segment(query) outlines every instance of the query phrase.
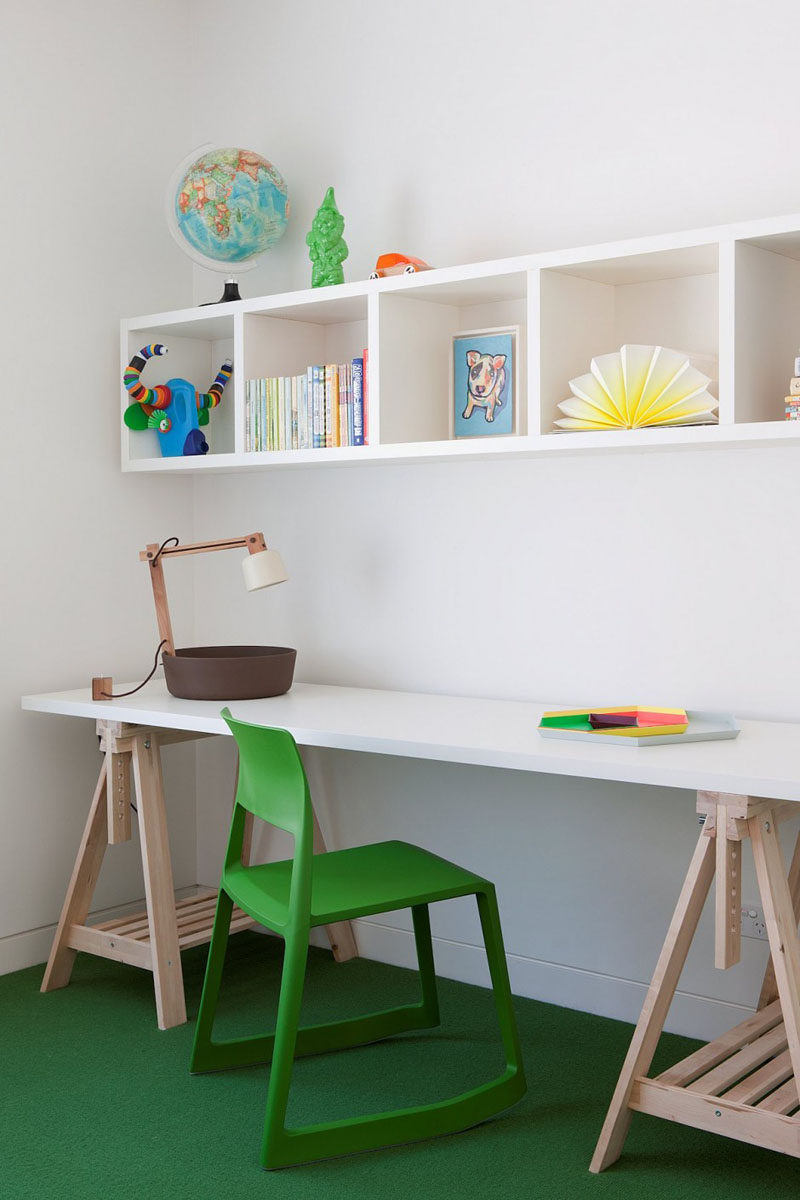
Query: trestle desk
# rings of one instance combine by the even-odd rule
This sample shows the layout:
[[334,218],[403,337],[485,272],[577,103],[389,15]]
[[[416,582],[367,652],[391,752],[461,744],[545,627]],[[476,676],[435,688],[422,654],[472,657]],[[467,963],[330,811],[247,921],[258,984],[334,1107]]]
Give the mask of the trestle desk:
[[[642,1111],[800,1157],[800,941],[800,838],[787,873],[777,835],[778,823],[800,812],[800,725],[743,720],[737,740],[640,747],[542,739],[536,729],[546,704],[405,693],[297,683],[285,697],[230,703],[233,715],[247,721],[287,728],[299,744],[587,778],[687,789],[697,793],[698,810],[704,822],[590,1168],[600,1172],[620,1155],[633,1110]],[[42,985],[44,991],[67,985],[77,950],[117,959],[153,971],[158,1023],[163,1029],[186,1021],[179,949],[209,940],[214,893],[175,903],[166,826],[160,758],[161,744],[229,732],[216,703],[179,700],[156,680],[134,696],[118,701],[92,702],[88,689],[24,697],[23,709],[96,720],[103,762]],[[725,969],[739,957],[742,842],[751,842],[771,953],[756,1012],[738,1026],[656,1077],[647,1075],[705,900],[716,875],[716,965]],[[106,845],[130,837],[130,772],[137,792],[147,912],[98,925],[87,923],[91,899]],[[357,952],[347,925],[328,929],[335,955],[342,960]],[[236,928],[250,920],[238,912]],[[318,831],[317,849],[325,849]]]

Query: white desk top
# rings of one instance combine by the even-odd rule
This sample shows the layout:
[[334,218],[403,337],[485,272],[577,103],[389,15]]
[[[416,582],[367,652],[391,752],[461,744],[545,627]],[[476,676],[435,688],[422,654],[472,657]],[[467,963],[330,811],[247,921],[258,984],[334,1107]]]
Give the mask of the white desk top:
[[[564,705],[443,696],[295,683],[289,694],[269,699],[230,702],[231,713],[242,720],[289,729],[299,744],[632,783],[745,794],[800,802],[800,724],[743,721],[737,740],[635,747],[542,739],[536,730],[543,711]],[[210,733],[230,733],[219,713],[224,703],[181,700],[169,695],[163,680],[155,680],[135,695],[120,701],[93,702],[88,688],[23,697],[21,706],[26,710]]]

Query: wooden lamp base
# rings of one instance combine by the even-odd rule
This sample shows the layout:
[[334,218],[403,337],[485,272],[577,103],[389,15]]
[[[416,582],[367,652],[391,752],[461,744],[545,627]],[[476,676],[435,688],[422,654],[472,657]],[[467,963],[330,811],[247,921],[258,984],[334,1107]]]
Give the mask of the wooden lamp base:
[[112,677],[93,677],[91,686],[92,698],[93,701],[104,701],[112,698],[113,686]]

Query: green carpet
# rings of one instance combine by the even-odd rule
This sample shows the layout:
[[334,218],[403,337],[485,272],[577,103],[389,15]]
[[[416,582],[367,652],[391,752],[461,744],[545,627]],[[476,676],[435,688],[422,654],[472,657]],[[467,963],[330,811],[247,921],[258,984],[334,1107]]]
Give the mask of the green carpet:
[[[641,1115],[635,1116],[623,1158],[601,1177],[586,1170],[632,1029],[624,1024],[526,1000],[516,1002],[529,1080],[529,1095],[507,1115],[460,1135],[267,1174],[258,1166],[266,1067],[190,1078],[187,1067],[206,954],[203,946],[183,955],[190,1023],[166,1032],[157,1031],[150,973],[79,954],[69,988],[41,996],[39,967],[0,978],[0,1194],[3,1200],[121,1197],[154,1200],[251,1200],[255,1196],[349,1200],[472,1198],[683,1200],[696,1197],[772,1200],[798,1195],[800,1161]],[[499,1068],[491,994],[481,989],[442,980],[443,1027],[433,1033],[297,1062],[290,1121],[296,1123],[397,1106],[456,1092]],[[415,973],[360,960],[337,966],[326,951],[312,950],[304,1016],[321,1021],[414,998]],[[248,932],[232,938],[220,1012],[220,1035],[266,1028],[273,1015],[281,958],[280,942]],[[662,1068],[695,1047],[688,1039],[664,1037],[657,1059]]]

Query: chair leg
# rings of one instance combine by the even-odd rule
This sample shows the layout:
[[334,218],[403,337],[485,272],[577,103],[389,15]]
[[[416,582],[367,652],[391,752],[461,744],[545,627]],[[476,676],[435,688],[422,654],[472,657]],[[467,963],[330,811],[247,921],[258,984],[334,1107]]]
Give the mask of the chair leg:
[[291,1135],[285,1126],[285,1121],[296,1047],[308,951],[308,929],[287,937],[283,967],[273,1052],[271,1064],[262,1147],[261,1162],[266,1169],[283,1165]]
[[507,1068],[497,1077],[452,1098],[418,1106],[296,1128],[287,1128],[285,1123],[294,1058],[301,1055],[329,1051],[380,1040],[396,1033],[428,1028],[440,1022],[428,908],[424,903],[412,908],[422,994],[418,1003],[329,1024],[300,1028],[299,1021],[308,948],[308,930],[294,932],[286,940],[276,1033],[212,1043],[211,1034],[232,904],[226,895],[224,907],[220,896],[200,1011],[191,1070],[202,1071],[272,1062],[260,1163],[269,1170],[462,1131],[486,1120],[514,1104],[525,1093],[526,1085],[494,889],[477,895],[477,899]]
[[[297,1031],[295,1057],[340,1050],[384,1040],[397,1034],[432,1028],[440,1023],[439,1008],[428,909],[427,904],[412,908],[422,996],[417,1002],[333,1022],[300,1027]],[[225,910],[218,905],[200,1008],[190,1071],[197,1073],[268,1064],[275,1058],[276,1032],[213,1041],[211,1036],[230,921],[231,900],[226,896]]]
[[432,1028],[440,1024],[440,1013],[430,924],[429,907],[426,903],[412,906],[412,915],[422,996],[421,1013],[422,1028]]
[[191,1073],[213,1069],[217,1064],[216,1048],[211,1039],[230,927],[233,902],[226,892],[220,887],[218,898],[196,1028],[190,1065]]
[[[291,1063],[289,1059],[276,1089],[273,1109],[272,1079],[270,1083],[270,1108],[266,1122],[262,1165],[269,1170],[464,1131],[513,1105],[526,1093],[526,1083],[494,888],[477,895],[478,905],[507,1067],[498,1077],[454,1097],[428,1104],[287,1130],[284,1125]],[[421,1010],[438,1023],[439,1016],[427,904],[412,908],[423,996]],[[293,1001],[299,1007],[303,978],[291,984]],[[298,1032],[298,1046],[304,1031]]]
[[495,889],[477,894],[478,907],[492,984],[499,1026],[507,1063],[506,1078],[515,1081],[516,1094],[510,1104],[524,1095],[527,1088],[509,978]]

